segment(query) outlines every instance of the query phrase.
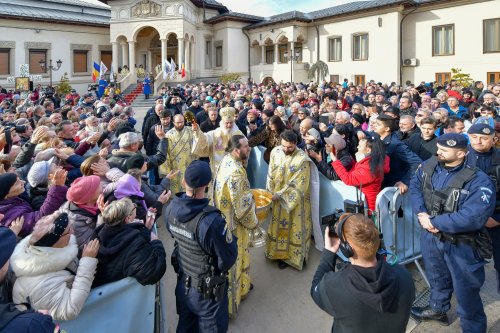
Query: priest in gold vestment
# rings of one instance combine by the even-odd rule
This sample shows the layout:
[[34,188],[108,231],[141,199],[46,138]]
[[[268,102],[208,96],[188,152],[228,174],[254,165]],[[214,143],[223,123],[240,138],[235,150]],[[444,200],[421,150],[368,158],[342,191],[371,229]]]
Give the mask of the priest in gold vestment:
[[248,140],[242,135],[235,135],[230,140],[228,144],[227,153],[219,164],[214,179],[214,186],[212,202],[222,212],[225,217],[228,231],[226,235],[231,238],[233,235],[237,237],[238,251],[238,257],[236,263],[229,271],[229,286],[228,290],[229,314],[230,318],[236,318],[238,307],[242,299],[246,297],[251,288],[249,242],[249,232],[256,227],[258,223],[255,211],[255,203],[251,191],[246,171],[244,166],[250,154],[251,149],[248,144]]
[[159,173],[161,177],[167,175],[173,171],[178,171],[176,175],[170,180],[170,189],[173,195],[179,192],[185,191],[182,186],[182,181],[184,173],[187,167],[196,157],[192,152],[193,136],[193,130],[189,127],[185,126],[185,120],[183,115],[178,114],[174,116],[174,127],[166,133],[166,138],[168,141],[168,148],[166,161],[159,167]]
[[193,153],[200,157],[209,157],[212,174],[214,175],[220,162],[225,154],[225,150],[232,135],[244,135],[238,128],[235,123],[236,110],[232,107],[225,107],[220,110],[219,113],[221,117],[220,127],[212,131],[206,133],[200,132],[198,124],[193,124],[194,137],[193,144]]
[[292,130],[285,130],[281,136],[281,145],[274,148],[271,153],[266,186],[267,190],[273,193],[272,218],[268,230],[265,252],[266,258],[279,260],[278,264],[281,269],[291,266],[301,271],[304,263],[308,261],[308,254],[311,241],[312,222],[311,209],[311,193],[310,188],[311,164],[308,155],[303,151],[297,148],[297,136]]

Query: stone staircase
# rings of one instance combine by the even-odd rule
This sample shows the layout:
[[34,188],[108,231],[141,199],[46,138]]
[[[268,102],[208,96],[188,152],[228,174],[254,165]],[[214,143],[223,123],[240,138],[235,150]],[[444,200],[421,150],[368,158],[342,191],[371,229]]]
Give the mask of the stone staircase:
[[144,99],[144,95],[140,95],[132,102],[131,106],[135,107],[136,108],[145,107],[149,108],[155,105],[155,99],[160,96],[156,96],[150,95],[150,98],[146,100]]
[[132,84],[123,91],[122,95],[123,95],[125,100],[129,105],[133,103],[136,99],[138,96],[142,95],[142,83],[141,85],[137,84]]

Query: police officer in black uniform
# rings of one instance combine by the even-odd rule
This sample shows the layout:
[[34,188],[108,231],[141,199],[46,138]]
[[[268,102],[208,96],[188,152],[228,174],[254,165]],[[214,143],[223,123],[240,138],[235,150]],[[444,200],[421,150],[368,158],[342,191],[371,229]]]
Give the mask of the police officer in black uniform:
[[172,263],[178,275],[176,290],[176,305],[179,318],[177,333],[214,332],[226,332],[228,328],[227,272],[237,260],[237,237],[227,237],[226,223],[219,210],[209,204],[209,200],[205,196],[205,190],[211,180],[212,175],[209,164],[195,159],[187,168],[184,174],[183,185],[186,189],[186,193],[178,193],[164,212],[164,218],[168,229],[175,241],[175,246],[172,256]]
[[496,194],[495,211],[486,224],[487,229],[492,241],[494,266],[497,272],[497,290],[500,294],[500,149],[494,147],[497,140],[494,129],[486,123],[472,125],[468,131],[470,144],[468,148],[468,153],[466,161],[468,165],[479,168],[488,175],[496,186]]
[[448,319],[446,313],[450,308],[450,299],[454,291],[458,305],[457,311],[463,332],[471,332],[485,333],[487,325],[486,317],[479,292],[485,280],[484,259],[490,256],[491,244],[484,229],[486,222],[493,212],[496,198],[494,185],[486,174],[478,169],[467,166],[465,160],[468,145],[466,137],[461,134],[449,133],[439,137],[437,155],[424,162],[411,181],[410,191],[414,213],[416,214],[423,229],[421,236],[421,250],[431,290],[430,303],[428,307],[412,307],[411,315],[416,319],[426,321],[432,320],[448,326]]

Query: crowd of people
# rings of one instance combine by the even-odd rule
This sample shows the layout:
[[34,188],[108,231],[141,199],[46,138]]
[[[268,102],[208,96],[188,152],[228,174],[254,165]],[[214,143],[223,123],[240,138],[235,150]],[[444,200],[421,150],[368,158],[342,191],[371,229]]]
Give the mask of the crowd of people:
[[[166,272],[166,253],[154,230],[154,222],[164,221],[176,244],[173,263],[179,277],[176,292],[179,321],[178,332],[227,331],[227,317],[236,318],[240,303],[253,289],[250,267],[249,232],[258,226],[255,200],[250,189],[246,168],[252,147],[264,146],[263,158],[269,166],[266,189],[271,194],[272,210],[264,254],[281,268],[304,269],[312,242],[324,253],[310,292],[317,304],[334,317],[336,330],[348,332],[356,316],[392,313],[392,317],[378,316],[379,320],[397,319],[389,331],[400,332],[410,317],[412,278],[389,266],[376,254],[379,247],[372,217],[377,195],[385,187],[396,186],[402,195],[410,195],[423,230],[422,249],[427,273],[431,275],[431,306],[411,309],[411,315],[420,320],[435,320],[446,324],[452,290],[456,292],[463,332],[485,332],[487,322],[478,292],[484,282],[484,250],[478,247],[477,234],[488,238],[496,270],[500,271],[500,214],[495,201],[500,179],[500,159],[497,150],[499,132],[500,84],[461,86],[456,82],[388,85],[371,81],[364,86],[346,82],[342,83],[274,83],[188,84],[162,88],[138,129],[133,107],[119,105],[115,87],[80,95],[74,91],[63,97],[38,87],[23,100],[20,93],[1,91],[0,109],[0,222],[1,296],[2,312],[0,330],[11,331],[32,324],[40,332],[54,332],[54,322],[77,318],[91,289],[130,276],[144,285],[157,283]],[[322,233],[319,222],[319,175],[357,187],[364,196],[364,215],[343,215],[335,237]],[[347,284],[340,296],[364,303],[365,310],[346,313],[336,291],[330,291],[332,282]],[[335,252],[340,250],[352,262],[335,278]],[[372,289],[368,282],[377,280],[389,289]],[[363,301],[367,294],[377,294],[378,302]],[[27,305],[38,312],[12,307],[11,303]]]

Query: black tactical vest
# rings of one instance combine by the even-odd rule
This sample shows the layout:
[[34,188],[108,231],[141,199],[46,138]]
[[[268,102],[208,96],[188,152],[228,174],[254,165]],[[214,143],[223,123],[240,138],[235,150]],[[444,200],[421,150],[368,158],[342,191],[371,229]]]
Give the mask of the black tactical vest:
[[488,175],[495,185],[496,189],[496,195],[495,214],[500,214],[500,149],[494,148],[493,149],[492,160],[490,170],[488,171]]
[[474,178],[477,169],[466,166],[455,174],[453,178],[449,183],[446,188],[439,190],[434,190],[432,183],[432,177],[438,162],[436,157],[432,157],[426,162],[422,168],[423,174],[423,184],[422,189],[425,205],[430,216],[435,216],[447,213],[457,212],[460,194],[465,184]]
[[201,280],[210,275],[215,259],[205,252],[200,245],[198,237],[198,230],[201,219],[208,214],[212,212],[219,212],[216,208],[211,206],[207,206],[190,221],[185,223],[181,223],[174,217],[170,214],[170,209],[167,210],[168,227],[174,238],[178,251],[178,258],[179,268],[185,275],[190,276],[194,285],[198,284]]

